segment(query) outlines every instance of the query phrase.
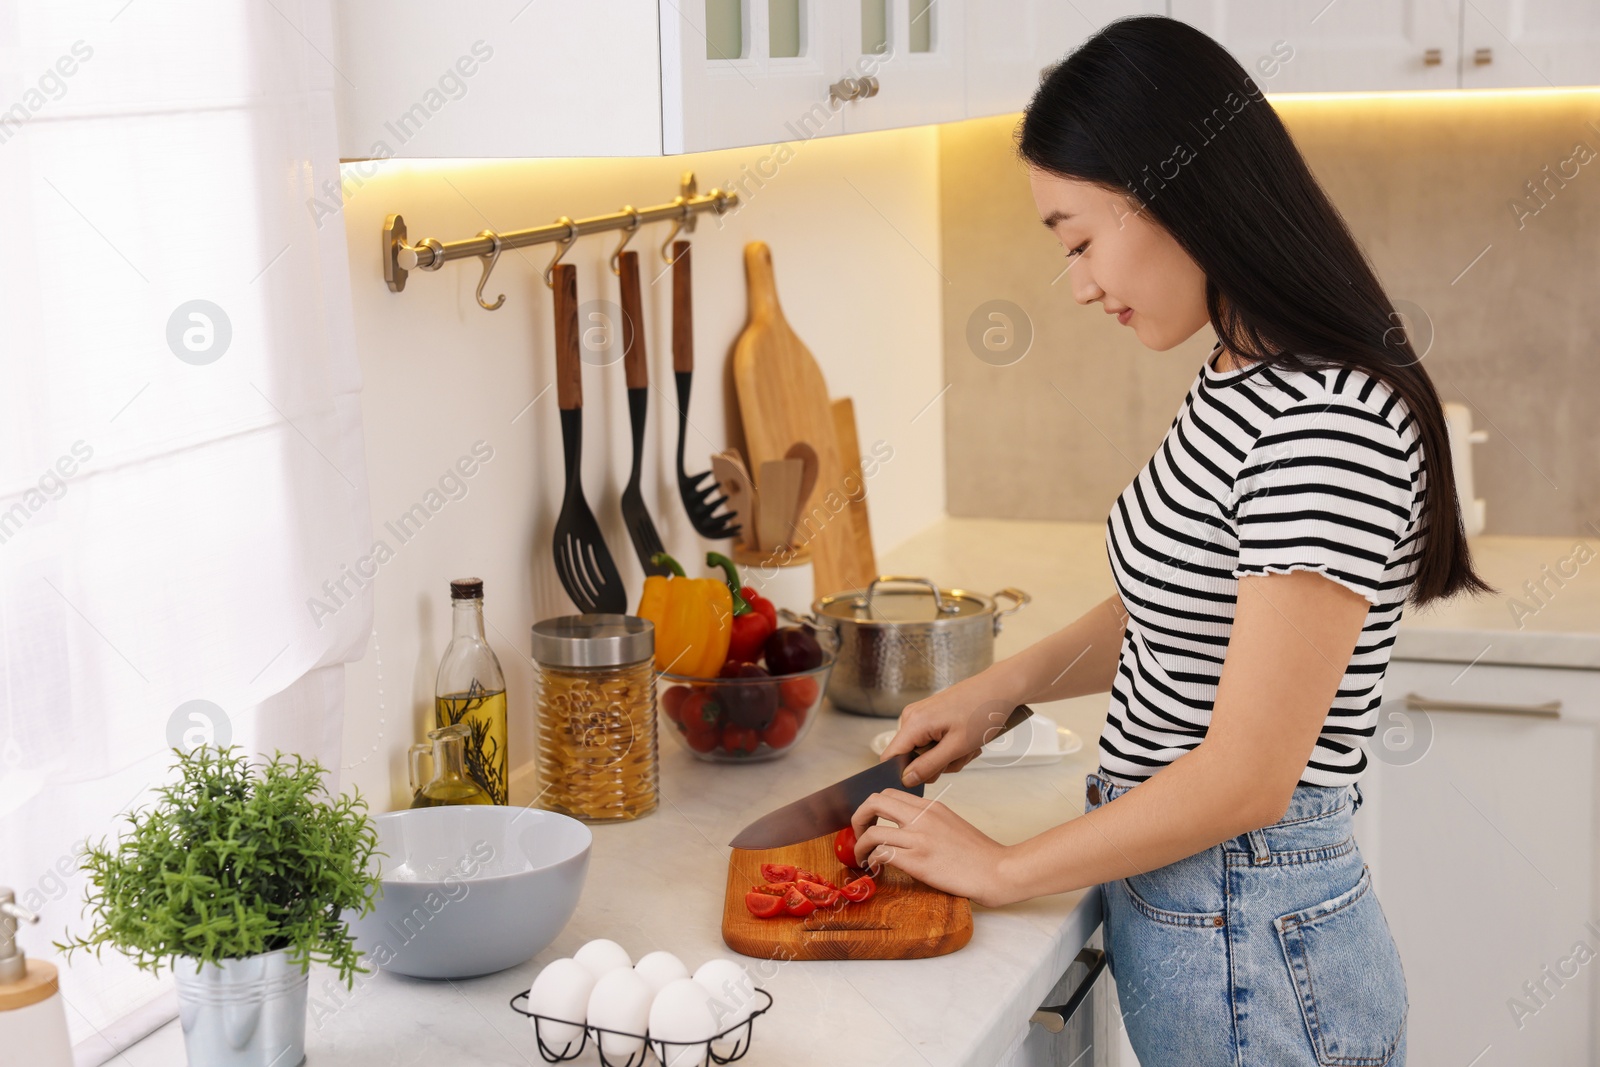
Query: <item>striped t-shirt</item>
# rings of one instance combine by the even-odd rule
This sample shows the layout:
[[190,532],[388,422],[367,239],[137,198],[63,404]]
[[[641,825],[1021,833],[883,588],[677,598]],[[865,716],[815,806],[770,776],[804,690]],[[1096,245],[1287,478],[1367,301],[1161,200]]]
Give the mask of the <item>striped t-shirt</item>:
[[1123,785],[1141,782],[1201,742],[1210,721],[1234,617],[1239,576],[1313,569],[1365,596],[1372,606],[1300,784],[1335,786],[1356,781],[1368,763],[1360,742],[1374,733],[1391,646],[1416,571],[1425,475],[1416,423],[1403,401],[1383,383],[1353,368],[1288,371],[1257,363],[1226,373],[1212,367],[1221,343],[1202,367],[1159,448],[1119,497],[1107,521],[1107,547],[1115,582],[1128,616],[1100,750],[1101,772]]

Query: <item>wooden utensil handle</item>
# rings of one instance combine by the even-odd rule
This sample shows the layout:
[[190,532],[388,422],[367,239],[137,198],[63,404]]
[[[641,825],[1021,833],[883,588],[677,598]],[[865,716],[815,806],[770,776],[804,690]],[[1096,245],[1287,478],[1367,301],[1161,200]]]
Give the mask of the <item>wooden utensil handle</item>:
[[675,372],[689,372],[694,369],[692,300],[691,247],[688,241],[677,241],[673,243],[672,290],[673,316],[672,338],[673,352],[673,364]]
[[625,251],[619,257],[622,321],[620,325],[624,347],[624,363],[626,386],[630,389],[648,388],[648,372],[642,299],[637,252]]
[[765,242],[753,241],[745,246],[745,262],[747,278],[747,297],[751,321],[765,319],[782,319],[783,317],[776,290],[775,275],[770,248]]
[[577,267],[571,264],[556,265],[553,272],[556,373],[558,405],[561,410],[580,409],[582,404],[581,368],[576,281]]

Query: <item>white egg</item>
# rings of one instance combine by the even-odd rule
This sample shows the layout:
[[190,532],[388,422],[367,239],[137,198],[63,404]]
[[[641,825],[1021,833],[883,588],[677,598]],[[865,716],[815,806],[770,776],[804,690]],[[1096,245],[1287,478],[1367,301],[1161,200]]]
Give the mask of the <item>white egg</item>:
[[[720,1033],[745,1021],[759,1004],[753,980],[743,965],[729,958],[714,958],[701,965],[694,973],[693,980],[707,990],[711,999],[709,1003],[717,1025],[715,1032]],[[741,1030],[713,1044],[713,1051],[720,1056],[729,1056],[745,1038],[745,1031]]]
[[650,984],[628,967],[609,971],[597,980],[590,995],[587,1008],[587,1020],[590,1026],[622,1033],[598,1033],[602,1053],[608,1060],[619,1063],[626,1061],[642,1049],[648,1027],[654,991]]
[[634,970],[650,984],[654,992],[658,992],[672,980],[691,977],[687,968],[678,956],[663,950],[658,950],[647,954],[634,965]]
[[653,1041],[667,1042],[654,1048],[665,1067],[691,1067],[705,1060],[707,1040],[718,1030],[709,995],[704,986],[690,978],[681,978],[668,983],[655,997],[651,1005],[649,1017],[649,1034]]
[[560,958],[545,966],[536,977],[528,993],[527,1010],[535,1014],[574,1023],[531,1020],[537,1035],[552,1052],[560,1055],[569,1044],[574,1050],[582,1042],[588,1002],[596,978],[588,969],[571,958]]
[[572,958],[587,968],[598,978],[615,969],[632,967],[632,960],[626,951],[617,942],[607,939],[596,939],[588,942],[575,952]]

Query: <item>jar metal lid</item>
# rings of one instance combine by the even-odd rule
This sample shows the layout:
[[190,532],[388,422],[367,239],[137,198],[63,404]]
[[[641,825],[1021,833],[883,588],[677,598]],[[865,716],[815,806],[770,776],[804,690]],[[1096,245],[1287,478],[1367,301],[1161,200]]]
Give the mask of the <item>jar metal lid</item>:
[[632,615],[597,613],[562,616],[544,620],[532,626],[532,658],[541,665],[578,668],[598,668],[629,665],[651,659],[654,654],[654,623]]

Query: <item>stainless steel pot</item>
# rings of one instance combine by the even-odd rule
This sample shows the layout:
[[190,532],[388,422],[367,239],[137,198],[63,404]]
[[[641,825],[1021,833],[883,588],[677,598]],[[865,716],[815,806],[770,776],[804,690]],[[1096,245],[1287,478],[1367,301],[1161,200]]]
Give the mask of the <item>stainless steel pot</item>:
[[[896,717],[906,705],[929,696],[992,665],[994,642],[1005,618],[1031,601],[1029,594],[1010,587],[988,596],[959,589],[942,589],[927,577],[879,576],[863,591],[853,591],[820,598],[813,604],[813,624],[832,635],[838,654],[826,695],[842,710],[871,716]],[[1013,604],[997,612],[997,602],[1004,597]]]

